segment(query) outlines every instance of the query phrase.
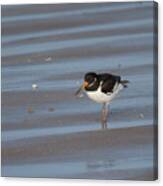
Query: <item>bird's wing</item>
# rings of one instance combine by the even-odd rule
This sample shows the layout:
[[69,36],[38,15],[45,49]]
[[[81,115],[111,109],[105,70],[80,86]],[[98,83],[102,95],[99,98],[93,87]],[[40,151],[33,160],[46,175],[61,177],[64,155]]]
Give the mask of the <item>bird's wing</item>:
[[101,88],[102,92],[103,92],[107,94],[108,93],[112,93],[114,89],[114,88],[117,84],[118,82],[119,84],[121,79],[120,76],[116,76],[111,74],[101,74],[100,78],[102,83],[101,86],[102,86],[102,90]]

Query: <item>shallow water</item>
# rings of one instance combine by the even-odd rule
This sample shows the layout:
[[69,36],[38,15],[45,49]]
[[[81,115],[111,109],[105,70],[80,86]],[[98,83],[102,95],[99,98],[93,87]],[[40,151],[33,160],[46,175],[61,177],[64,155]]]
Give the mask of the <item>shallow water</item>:
[[[123,128],[153,125],[153,21],[152,2],[142,3],[113,3],[61,5],[36,5],[2,6],[2,146],[4,150],[12,148],[11,141],[14,146],[19,149],[19,146],[15,146],[18,141],[41,137],[46,139],[50,135],[54,136],[66,135],[70,136],[79,132],[84,134],[86,132],[100,130],[101,126],[98,119],[100,112],[101,106],[89,100],[85,95],[82,99],[77,99],[74,94],[82,82],[82,78],[87,71],[106,72],[110,72],[121,75],[123,79],[128,79],[130,83],[127,89],[123,90],[117,98],[111,105],[111,114],[109,120],[109,126],[110,130],[116,130]],[[43,164],[40,163],[36,166],[30,163],[30,157],[28,160],[29,164],[19,165],[13,165],[15,160],[3,165],[2,170],[3,175],[15,176],[72,177],[84,177],[89,178],[89,174],[93,171],[86,166],[85,161],[67,162],[65,155],[65,161]],[[133,160],[133,156],[121,163],[116,163],[114,168],[107,166],[107,171],[126,169],[144,169],[153,167],[153,149],[151,143],[150,148],[143,144],[144,156],[142,152],[140,159]],[[12,159],[11,154],[5,154],[2,159]],[[38,85],[38,89],[34,92],[31,85],[35,83]],[[102,174],[105,170],[102,165],[98,170]],[[117,178],[125,179],[130,177],[118,175]],[[125,147],[117,152],[123,154]],[[96,161],[103,162],[102,156]],[[104,176],[105,179],[113,179],[109,176]],[[43,171],[37,173],[38,169]],[[32,109],[31,113],[28,108]],[[102,152],[107,150],[101,149]],[[19,163],[18,157],[16,162]],[[59,171],[64,169],[65,172]]]

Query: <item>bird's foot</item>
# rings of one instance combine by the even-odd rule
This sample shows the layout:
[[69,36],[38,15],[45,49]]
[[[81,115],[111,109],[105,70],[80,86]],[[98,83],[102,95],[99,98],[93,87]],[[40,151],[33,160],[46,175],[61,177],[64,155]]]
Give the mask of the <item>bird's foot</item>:
[[101,121],[102,129],[107,129],[107,122],[108,121],[105,120]]

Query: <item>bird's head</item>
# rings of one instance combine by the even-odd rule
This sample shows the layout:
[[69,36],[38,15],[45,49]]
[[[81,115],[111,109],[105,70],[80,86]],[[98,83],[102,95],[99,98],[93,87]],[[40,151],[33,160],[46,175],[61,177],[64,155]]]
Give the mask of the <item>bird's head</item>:
[[83,90],[92,90],[90,89],[94,88],[95,84],[96,86],[98,82],[98,75],[96,73],[92,72],[87,72],[89,73],[86,73],[84,77],[84,81],[80,88],[77,90],[75,94],[77,95]]
[[97,82],[97,78],[98,78],[96,73],[92,72],[87,72],[89,73],[85,74],[83,86],[83,89],[88,89],[86,88],[91,87]]

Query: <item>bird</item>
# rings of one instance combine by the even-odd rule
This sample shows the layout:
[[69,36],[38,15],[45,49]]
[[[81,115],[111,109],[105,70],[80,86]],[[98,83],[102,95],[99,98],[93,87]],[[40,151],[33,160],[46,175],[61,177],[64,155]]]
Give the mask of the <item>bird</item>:
[[102,73],[98,74],[95,72],[89,72],[85,74],[84,78],[84,82],[76,92],[75,95],[78,96],[82,90],[83,91],[84,91],[90,99],[98,103],[102,104],[101,115],[101,121],[102,129],[107,129],[107,122],[109,114],[109,110],[108,108],[110,104],[112,101],[123,88],[127,88],[128,86],[129,81],[127,80],[121,80],[121,78],[119,75],[115,75],[108,73]]

